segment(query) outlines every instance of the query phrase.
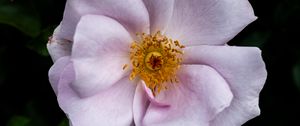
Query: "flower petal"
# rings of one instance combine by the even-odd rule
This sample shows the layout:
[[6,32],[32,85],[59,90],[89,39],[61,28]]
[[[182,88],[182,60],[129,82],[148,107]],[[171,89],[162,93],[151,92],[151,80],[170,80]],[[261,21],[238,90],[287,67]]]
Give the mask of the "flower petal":
[[174,8],[173,15],[170,21],[171,21],[167,29],[166,34],[170,37],[178,40],[183,44],[187,46],[194,45],[199,45],[203,44],[214,45],[225,44],[250,23],[256,19],[254,15],[253,10],[248,0],[187,0],[189,1],[181,0],[176,0]]
[[134,97],[133,106],[133,111],[134,123],[136,126],[140,126],[142,125],[142,121],[141,123],[143,117],[144,117],[146,111],[149,104],[149,102],[146,92],[145,92],[143,83],[140,81],[137,86]]
[[165,28],[169,22],[171,18],[173,12],[174,4],[174,0],[143,0],[146,6],[149,13],[150,25],[150,33],[154,34],[155,33],[160,30],[160,31],[164,32]]
[[203,65],[188,65],[186,66],[182,66],[182,70],[180,71],[178,75],[180,83],[172,85],[166,90],[159,93],[155,98],[156,102],[151,102],[147,110],[143,119],[144,125],[173,126],[190,125],[194,125],[209,126],[209,121],[225,108],[230,105],[232,98],[232,94],[226,82],[213,68]]
[[56,35],[56,33],[60,27],[59,25],[55,30],[52,37],[49,38],[49,42],[47,44],[47,48],[49,53],[51,57],[54,62],[58,59],[65,56],[69,56],[71,55],[71,51],[72,45],[71,41],[70,41],[63,39],[58,39]]
[[260,110],[258,104],[258,100],[259,94],[265,82],[267,75],[264,63],[261,56],[261,52],[258,48],[250,47],[243,47],[221,46],[197,46],[193,47],[187,47],[185,50],[185,55],[184,64],[205,64],[210,66],[216,69],[226,80],[229,84],[234,96],[231,106],[227,108],[220,114],[216,118],[212,123],[213,125],[218,126],[237,126],[242,124],[260,114]]
[[62,57],[57,60],[50,69],[48,74],[50,83],[55,93],[57,94],[57,86],[61,77],[61,75],[66,66],[71,63],[70,61],[70,57],[68,56],[64,56],[66,57]]
[[129,34],[123,26],[114,20],[110,18],[102,16],[90,15],[83,16],[77,27],[73,46],[72,55],[71,57],[73,62],[76,75],[76,80],[72,83],[72,87],[78,92],[81,97],[85,97],[93,95],[100,91],[105,89],[111,86],[126,75],[128,71],[122,69],[123,65],[129,62],[129,45],[132,40]]
[[126,28],[127,28],[130,33],[135,34],[136,32],[140,32],[149,30],[149,18],[147,10],[145,6],[141,0],[132,0],[124,2],[125,1],[119,0],[68,0],[66,4],[64,15],[63,19],[61,23],[61,28],[58,34],[58,37],[72,41],[73,41],[73,37],[76,26],[82,16],[90,14],[100,15],[104,15],[111,18],[115,19],[120,23]]
[[75,78],[74,71],[72,64],[69,64],[63,72],[61,81],[59,82],[58,95],[57,94],[59,105],[67,115],[70,120],[71,126],[94,126],[105,125],[124,126],[133,124],[132,111],[132,106],[135,87],[133,83],[128,80],[128,77],[125,77],[119,81],[110,88],[104,91],[99,92],[95,95],[91,97],[83,98],[79,97],[73,90],[70,85]]

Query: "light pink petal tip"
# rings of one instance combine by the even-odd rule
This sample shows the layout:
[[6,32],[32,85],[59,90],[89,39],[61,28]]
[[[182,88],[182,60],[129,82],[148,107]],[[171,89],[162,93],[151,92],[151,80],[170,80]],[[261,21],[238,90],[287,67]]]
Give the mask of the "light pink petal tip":
[[211,122],[213,126],[239,126],[260,114],[260,110],[258,104],[259,94],[265,82],[267,75],[266,68],[261,56],[261,52],[258,48],[252,47],[243,47],[221,46],[197,46],[193,47],[189,47],[185,49],[185,57],[184,64],[205,64],[210,66],[217,70],[224,78],[228,83],[233,94],[233,100],[230,106],[223,111]]
[[252,8],[248,0],[176,0],[175,3],[172,17],[170,21],[166,30],[166,34],[173,39],[178,39],[183,44],[187,46],[204,44],[207,45],[221,45],[227,43],[231,39],[243,29],[250,23],[256,19]]
[[73,64],[68,64],[62,74],[62,78],[59,82],[57,95],[59,104],[70,120],[70,124],[73,126],[95,126],[104,125],[111,126],[109,125],[118,126],[128,126],[133,123],[132,104],[135,87],[133,83],[128,80],[128,77],[123,78],[117,82],[111,87],[104,91],[99,92],[95,95],[90,97],[82,98],[71,88],[71,83],[75,80],[75,75],[73,67]]
[[86,16],[82,17],[76,29],[76,33],[74,38],[74,42],[71,59],[74,64],[76,78],[72,86],[74,90],[78,92],[81,97],[87,97],[93,95],[102,90],[105,90],[129,73],[125,70],[121,70],[124,65],[129,63],[129,45],[132,40],[131,39],[130,35],[123,26],[116,21],[110,18],[102,16],[90,15]]
[[68,40],[64,39],[58,39],[56,35],[57,31],[61,28],[60,27],[59,25],[55,30],[53,34],[53,36],[49,37],[49,40],[47,44],[47,49],[53,61],[54,62],[60,58],[66,56],[70,56],[71,54],[72,42]]
[[[164,126],[170,126],[193,125],[209,126],[209,122],[214,119],[216,115],[230,105],[233,96],[230,90],[228,85],[222,76],[218,73],[212,68],[207,66],[201,65],[190,65],[186,66],[183,66],[181,71],[178,75],[180,83],[172,85],[166,90],[159,93],[155,98],[151,96],[153,94],[147,90],[144,92],[148,92],[150,102],[149,106],[145,109],[134,110],[134,114],[142,117],[134,118],[139,120],[138,124],[147,126],[151,125]],[[139,103],[145,103],[144,101]],[[143,99],[139,100],[142,101]]]
[[137,33],[135,32],[149,31],[149,18],[148,13],[146,8],[141,0],[131,0],[124,2],[126,1],[120,0],[67,0],[63,19],[61,23],[61,28],[58,32],[58,37],[61,38],[73,41],[73,36],[75,32],[75,29],[81,17],[86,15],[91,14],[106,16],[110,17],[117,20],[120,23],[133,34]]

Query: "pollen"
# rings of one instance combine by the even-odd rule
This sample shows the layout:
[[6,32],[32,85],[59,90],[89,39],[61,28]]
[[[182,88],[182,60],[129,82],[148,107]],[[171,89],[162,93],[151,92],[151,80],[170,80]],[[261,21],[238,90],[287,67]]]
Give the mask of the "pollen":
[[[176,72],[180,67],[182,60],[183,51],[182,50],[185,46],[181,45],[179,41],[174,41],[164,35],[162,35],[160,31],[159,31],[152,35],[143,33],[141,34],[137,34],[137,40],[132,42],[130,49],[130,58],[132,70],[129,79],[132,80],[136,78],[136,77],[142,79],[145,83],[148,88],[152,90],[154,96],[162,90],[167,89],[169,85],[174,83],[178,83],[179,81],[176,76]],[[123,69],[127,68],[127,64],[125,64]]]

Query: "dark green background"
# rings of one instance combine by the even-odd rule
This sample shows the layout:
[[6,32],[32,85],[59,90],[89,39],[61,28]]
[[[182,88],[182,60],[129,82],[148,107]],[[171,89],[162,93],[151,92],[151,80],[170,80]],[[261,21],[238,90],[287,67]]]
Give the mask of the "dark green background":
[[[51,66],[52,62],[47,52],[46,47],[47,40],[53,30],[59,23],[62,17],[64,8],[65,0],[0,0],[0,126],[67,126],[67,121],[63,113],[57,105],[56,97],[48,81],[48,70]],[[245,124],[244,126],[291,126],[300,125],[300,42],[298,38],[300,37],[300,0],[250,0],[256,14],[259,18],[233,39],[228,44],[242,46],[256,46],[262,49],[262,55],[267,67],[268,75],[267,81],[260,95],[260,99],[261,115]]]

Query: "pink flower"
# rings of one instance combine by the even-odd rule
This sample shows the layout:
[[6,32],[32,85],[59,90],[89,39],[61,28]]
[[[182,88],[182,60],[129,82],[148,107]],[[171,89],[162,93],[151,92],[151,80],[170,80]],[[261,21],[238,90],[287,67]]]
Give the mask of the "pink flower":
[[[225,44],[250,23],[256,19],[248,0],[130,0],[126,1],[118,0],[67,0],[64,16],[62,21],[55,31],[47,46],[54,63],[49,72],[49,80],[58,98],[58,103],[70,120],[70,126],[94,126],[105,125],[122,126],[126,125],[147,126],[178,126],[238,126],[260,114],[258,103],[259,94],[264,84],[267,74],[260,50],[255,47],[232,47]],[[141,34],[136,37],[136,33]]]

